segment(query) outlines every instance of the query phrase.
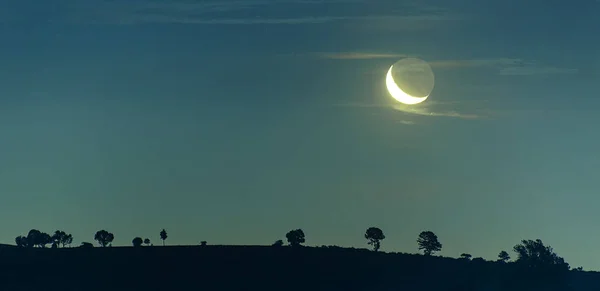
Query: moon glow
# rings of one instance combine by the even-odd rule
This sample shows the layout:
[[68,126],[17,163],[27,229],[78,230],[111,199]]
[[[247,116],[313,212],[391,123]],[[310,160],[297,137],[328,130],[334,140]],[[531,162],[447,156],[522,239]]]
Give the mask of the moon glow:
[[411,105],[417,104],[426,100],[432,92],[434,85],[434,75],[429,65],[424,61],[413,58],[407,58],[399,61],[392,65],[388,71],[386,78],[386,86],[391,96],[396,100],[404,104]]

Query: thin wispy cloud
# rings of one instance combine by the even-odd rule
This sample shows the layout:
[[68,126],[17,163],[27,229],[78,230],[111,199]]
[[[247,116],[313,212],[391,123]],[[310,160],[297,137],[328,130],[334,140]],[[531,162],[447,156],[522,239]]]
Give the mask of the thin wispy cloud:
[[579,69],[563,68],[554,67],[550,66],[534,67],[509,67],[501,69],[499,73],[501,75],[520,75],[524,76],[529,75],[541,75],[562,74],[575,74],[579,73]]
[[[535,61],[512,58],[492,58],[488,59],[447,60],[434,60],[428,62],[433,69],[453,69],[476,68],[483,68],[495,70],[497,74],[506,76],[511,75],[525,76],[538,75],[565,74],[576,74],[580,71],[575,68],[564,68],[542,64]],[[327,53],[323,52],[314,54],[320,58],[346,60],[386,59],[397,59],[407,57],[421,57],[417,55],[369,52],[347,52]]]
[[[65,15],[66,21],[105,24],[119,24],[123,25],[160,23],[195,24],[201,25],[216,24],[240,25],[249,24],[317,24],[338,21],[360,20],[373,21],[395,20],[418,21],[438,20],[452,17],[439,8],[426,6],[416,1],[398,3],[382,2],[383,5],[374,6],[373,1],[361,0],[221,0],[192,1],[184,0],[158,1],[154,0],[142,1],[105,1],[99,0],[92,2],[81,0],[61,0],[62,4],[69,7],[69,15]],[[372,7],[386,6],[393,5],[399,12],[389,13],[388,9],[382,8],[378,11],[374,11]],[[7,12],[7,16],[16,14]],[[341,15],[338,11],[345,11]]]
[[321,0],[242,0],[198,1],[190,1],[174,0],[163,2],[151,1],[132,3],[123,3],[119,5],[125,5],[138,11],[172,11],[201,14],[205,13],[229,11],[245,10],[267,6],[278,5],[309,5],[332,4],[342,4],[363,3],[367,0],[329,0],[325,1]]
[[484,59],[462,60],[446,60],[429,62],[433,68],[489,68],[496,69],[499,75],[522,75],[520,76],[535,75],[562,74],[575,74],[579,72],[579,69],[569,68],[563,68],[541,64],[535,61],[521,59],[505,58],[498,58],[494,59]]
[[321,58],[330,59],[352,60],[371,59],[395,59],[400,58],[409,57],[409,55],[403,54],[396,54],[374,53],[355,53],[349,52],[347,53],[316,53],[315,55]]
[[525,64],[524,60],[519,59],[505,58],[493,58],[489,59],[478,59],[456,60],[435,60],[428,63],[433,67],[440,68],[454,68],[477,67],[492,67],[513,66],[517,66]]
[[313,17],[278,18],[265,18],[261,17],[251,18],[205,18],[181,16],[157,15],[138,15],[136,16],[120,22],[122,24],[132,24],[155,23],[167,23],[190,24],[227,24],[231,25],[254,24],[316,24],[325,23],[338,20],[351,19],[347,17],[333,17],[329,16]]
[[385,15],[379,16],[312,16],[290,17],[272,17],[256,16],[252,18],[218,18],[183,15],[153,14],[136,14],[129,17],[118,20],[118,24],[133,24],[156,23],[199,24],[227,24],[231,25],[252,24],[319,24],[337,21],[352,20],[356,20],[377,21],[391,18],[412,21],[435,20],[442,20],[442,18],[437,16],[431,17],[399,16],[389,16]]

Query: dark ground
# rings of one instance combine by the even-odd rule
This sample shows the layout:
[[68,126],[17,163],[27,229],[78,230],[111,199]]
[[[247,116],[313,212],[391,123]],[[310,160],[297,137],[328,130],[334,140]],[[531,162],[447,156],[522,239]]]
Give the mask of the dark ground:
[[377,253],[360,249],[332,248],[249,246],[181,246],[129,247],[42,249],[0,247],[0,291],[34,290],[39,291],[78,291],[163,290],[167,291],[192,290],[306,290],[345,290],[418,290],[422,291],[437,290],[600,290],[600,273],[571,271],[565,274],[538,274],[522,270],[515,264],[436,257],[408,254]]

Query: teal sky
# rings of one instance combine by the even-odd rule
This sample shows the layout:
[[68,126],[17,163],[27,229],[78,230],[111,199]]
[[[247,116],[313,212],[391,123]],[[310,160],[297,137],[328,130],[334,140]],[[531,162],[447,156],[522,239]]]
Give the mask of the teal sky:
[[[196,244],[203,239],[212,244],[270,244],[292,229],[303,228],[309,245],[367,246],[363,234],[367,227],[378,226],[386,233],[383,251],[415,252],[418,232],[431,229],[443,244],[442,256],[457,256],[464,252],[494,260],[501,250],[509,250],[522,239],[541,239],[573,265],[600,271],[600,233],[595,231],[600,215],[596,172],[600,165],[598,127],[600,48],[596,28],[600,26],[600,1],[515,1],[402,1],[364,0],[132,1],[66,0],[47,2],[28,0],[0,0],[0,65],[0,243],[10,243],[33,227],[50,233],[59,228],[73,234],[76,243],[91,241],[96,230],[105,229],[115,234],[115,245],[129,245],[134,236],[148,237],[158,244],[160,229],[167,228],[170,244]],[[408,112],[400,110],[385,90],[384,75],[391,64],[408,55],[430,62],[437,81],[429,100]]]

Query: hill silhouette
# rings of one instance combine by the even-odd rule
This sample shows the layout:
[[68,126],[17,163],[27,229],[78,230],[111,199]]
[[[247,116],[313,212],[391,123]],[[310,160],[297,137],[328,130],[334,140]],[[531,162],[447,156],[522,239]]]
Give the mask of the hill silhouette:
[[480,258],[471,259],[466,253],[460,258],[448,258],[429,255],[379,252],[365,249],[345,248],[333,246],[307,247],[299,245],[298,240],[303,241],[305,237],[296,231],[291,231],[291,247],[277,243],[272,246],[232,246],[210,245],[192,246],[81,247],[67,248],[19,247],[0,244],[0,290],[91,290],[295,290],[544,290],[597,290],[600,285],[600,274],[569,269],[565,262],[539,241],[523,241],[522,255],[531,255],[530,261],[523,259],[507,263],[503,260],[487,261]]

